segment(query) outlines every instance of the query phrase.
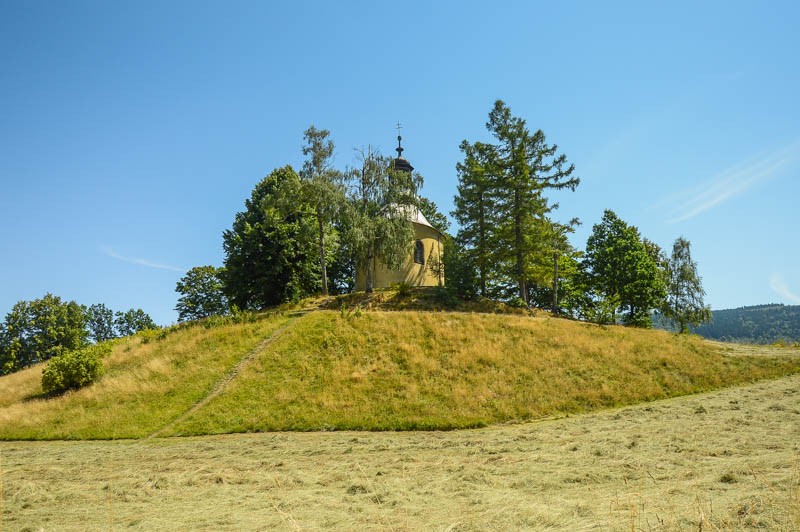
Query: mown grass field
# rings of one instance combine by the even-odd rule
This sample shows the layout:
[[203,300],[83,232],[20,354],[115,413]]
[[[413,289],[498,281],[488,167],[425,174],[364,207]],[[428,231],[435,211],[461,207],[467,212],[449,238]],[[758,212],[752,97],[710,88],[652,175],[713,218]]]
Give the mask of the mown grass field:
[[600,326],[547,317],[479,313],[369,310],[360,314],[315,310],[307,313],[270,315],[252,323],[186,327],[171,332],[130,338],[117,344],[104,362],[107,372],[96,384],[60,397],[43,397],[39,383],[40,366],[0,378],[0,439],[107,439],[292,430],[438,430],[487,426],[498,423],[526,421],[639,403],[800,372],[800,358],[789,356],[754,357],[731,354],[700,339],[658,331]]
[[[361,312],[325,310],[275,313],[247,323],[203,324],[121,340],[104,361],[105,375],[91,386],[56,398],[41,395],[41,366],[0,378],[0,487],[0,530],[168,529],[434,529],[451,530],[544,528],[633,530],[800,529],[800,350],[720,344],[663,332],[591,325],[526,313],[498,314],[410,310],[428,304],[399,300],[381,308],[375,298]],[[117,441],[18,441],[56,439]],[[415,429],[467,429],[429,432]]]
[[545,421],[450,432],[372,432],[274,433],[99,442],[0,442],[0,527],[4,530],[184,529],[231,530],[385,529],[394,530],[497,530],[554,528],[568,530],[724,530],[761,529],[791,531],[800,529],[800,375],[725,390]]

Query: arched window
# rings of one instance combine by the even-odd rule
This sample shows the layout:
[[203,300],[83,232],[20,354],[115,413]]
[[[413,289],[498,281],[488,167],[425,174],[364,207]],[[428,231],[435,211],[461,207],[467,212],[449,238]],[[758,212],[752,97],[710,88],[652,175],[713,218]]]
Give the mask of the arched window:
[[414,250],[414,262],[418,264],[424,264],[424,243],[420,240],[416,240]]

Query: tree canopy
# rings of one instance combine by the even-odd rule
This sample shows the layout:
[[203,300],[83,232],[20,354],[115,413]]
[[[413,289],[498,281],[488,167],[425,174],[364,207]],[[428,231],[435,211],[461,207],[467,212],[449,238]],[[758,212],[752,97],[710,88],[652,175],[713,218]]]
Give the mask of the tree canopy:
[[314,208],[306,199],[299,176],[290,165],[273,171],[256,184],[249,199],[245,200],[245,210],[236,214],[232,228],[223,232],[224,264],[224,291],[231,304],[241,309],[256,310],[292,300],[314,292],[320,284],[320,279],[315,242],[317,235]]
[[696,327],[705,322],[709,321],[711,314],[710,308],[704,304],[703,299],[705,292],[702,287],[701,278],[697,271],[697,264],[691,258],[690,241],[680,237],[674,241],[672,253],[667,264],[667,294],[662,310],[663,314],[677,324],[680,333],[688,332],[690,326]]
[[346,239],[354,258],[355,265],[366,273],[366,291],[371,292],[373,288],[372,273],[377,260],[390,268],[399,268],[407,258],[413,238],[413,229],[408,217],[408,210],[418,208],[418,192],[422,179],[419,175],[396,169],[391,159],[369,148],[361,153],[360,167],[351,170],[348,175],[348,202],[345,214],[348,218]]
[[477,268],[481,296],[489,295],[493,284],[509,295],[513,292],[528,305],[533,287],[549,284],[555,223],[547,217],[558,205],[550,201],[545,194],[548,190],[575,189],[581,180],[574,175],[574,166],[568,163],[565,154],[559,154],[557,146],[548,144],[542,130],[530,132],[524,119],[512,115],[509,106],[497,99],[485,126],[494,138],[495,143],[460,143],[465,159],[456,166],[459,176],[458,194],[454,201],[456,208],[453,214],[461,226],[458,237],[467,257]]
[[192,268],[177,282],[176,292],[180,294],[175,310],[179,313],[178,322],[182,321],[199,319],[214,315],[222,315],[228,312],[228,303],[223,290],[223,283],[222,279],[223,269],[208,265]]
[[455,209],[452,213],[460,226],[457,236],[458,247],[461,251],[461,259],[468,262],[476,272],[480,296],[487,297],[489,293],[490,278],[494,277],[493,256],[495,249],[495,222],[498,215],[493,193],[494,185],[489,172],[490,146],[478,142],[471,144],[465,140],[459,145],[465,159],[456,166],[459,180],[457,194],[454,199]]
[[312,125],[303,133],[306,144],[303,148],[303,153],[307,158],[300,173],[303,183],[303,194],[313,209],[317,224],[317,239],[322,295],[328,295],[328,279],[327,268],[330,257],[335,255],[337,245],[336,232],[333,227],[344,198],[343,174],[332,166],[334,146],[328,130],[318,130]]
[[86,326],[88,331],[89,337],[93,342],[97,343],[109,340],[118,337],[114,321],[114,312],[104,304],[100,303],[91,305],[85,309]]
[[584,267],[589,276],[591,286],[595,288],[598,294],[607,301],[614,301],[612,316],[619,310],[624,313],[623,320],[626,324],[646,327],[652,324],[650,311],[660,307],[665,295],[664,275],[642,239],[637,228],[627,224],[611,210],[606,210],[600,223],[593,226],[593,230],[587,242]]
[[141,309],[134,309],[132,308],[124,312],[119,311],[115,313],[115,327],[120,337],[130,336],[143,331],[151,329],[157,329],[158,325],[154,322],[150,316]]
[[85,326],[85,317],[83,308],[74,301],[64,301],[59,297],[48,293],[42,298],[30,301],[19,301],[6,316],[0,330],[0,373],[5,374],[51,358],[67,351],[74,350],[86,345],[88,335]]
[[125,312],[114,312],[103,304],[94,304],[87,307],[72,301],[64,301],[59,297],[49,293],[41,298],[30,301],[18,301],[0,324],[0,375],[17,371],[26,367],[85,347],[90,342],[99,343],[119,337],[158,327],[149,315],[141,309],[131,309]]

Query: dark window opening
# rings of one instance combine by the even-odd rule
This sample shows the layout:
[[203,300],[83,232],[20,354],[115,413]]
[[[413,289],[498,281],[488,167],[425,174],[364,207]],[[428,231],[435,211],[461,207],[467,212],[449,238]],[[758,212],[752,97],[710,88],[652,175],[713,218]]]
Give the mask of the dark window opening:
[[418,264],[424,264],[424,246],[422,240],[415,240],[414,258],[414,262]]

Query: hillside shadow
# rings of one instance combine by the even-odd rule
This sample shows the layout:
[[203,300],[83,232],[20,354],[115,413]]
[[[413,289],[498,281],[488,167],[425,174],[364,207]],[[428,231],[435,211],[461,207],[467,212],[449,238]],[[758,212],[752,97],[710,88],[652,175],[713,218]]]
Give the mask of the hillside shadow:
[[335,310],[359,308],[366,310],[397,311],[407,311],[405,310],[440,312],[442,311],[493,314],[507,314],[525,316],[532,316],[549,315],[548,311],[537,309],[516,308],[499,301],[480,297],[469,300],[461,299],[443,288],[439,287],[401,287],[377,289],[371,293],[358,292],[330,297],[319,302],[318,308],[325,310]]

